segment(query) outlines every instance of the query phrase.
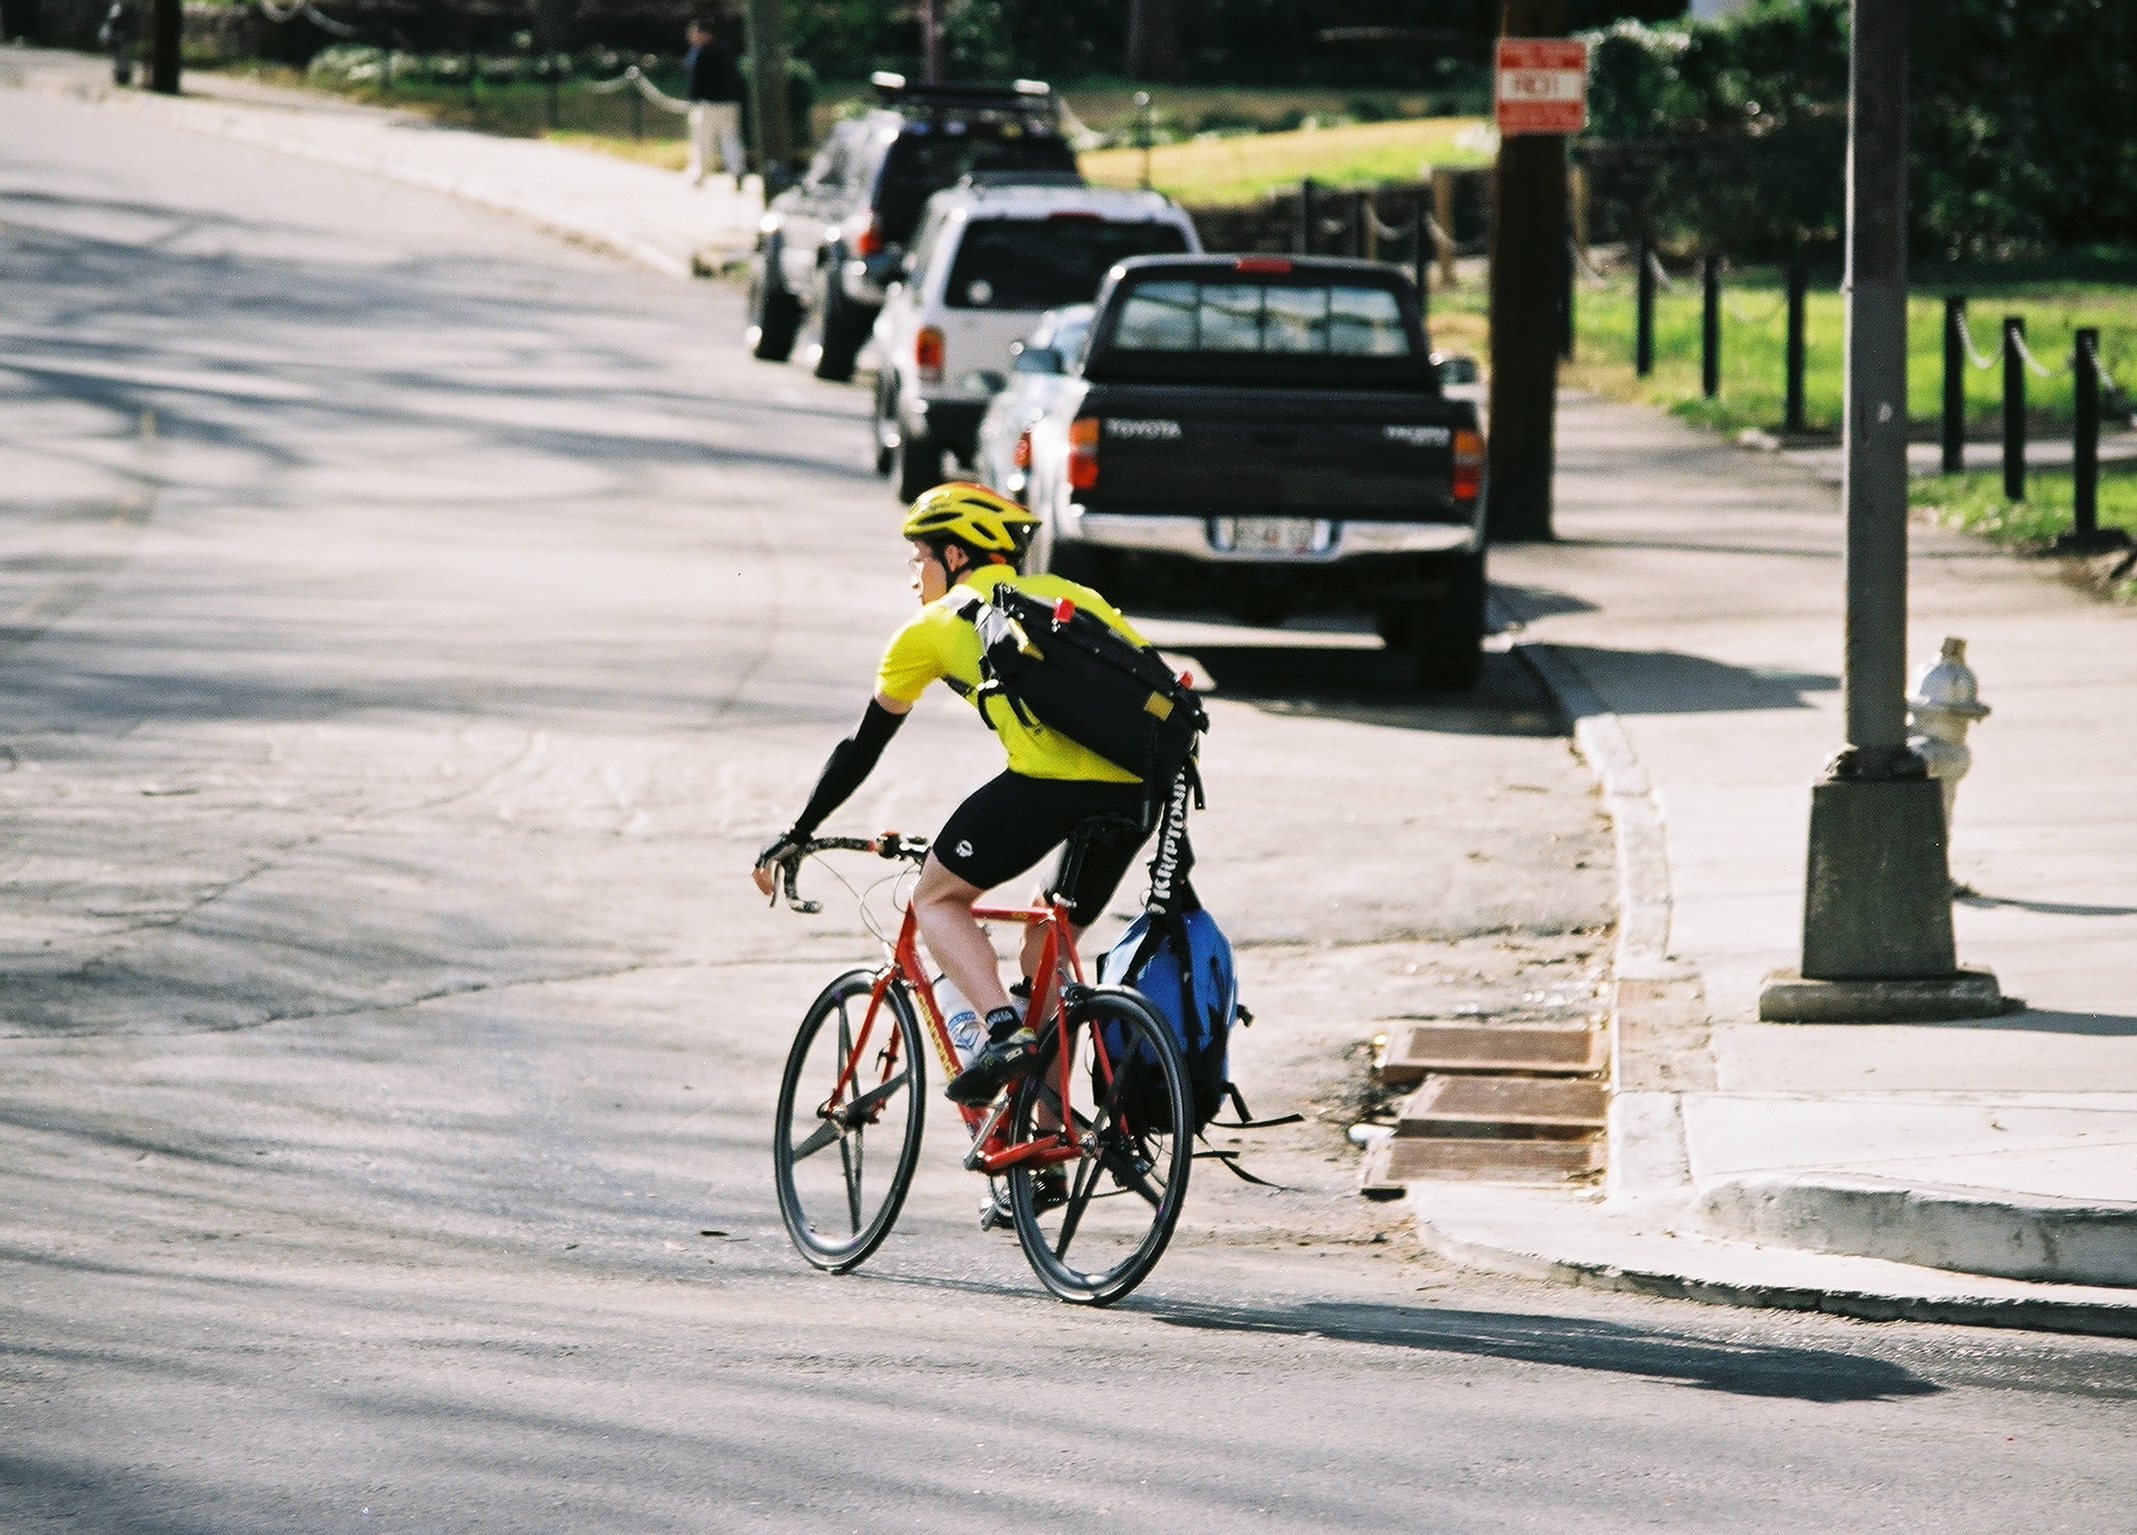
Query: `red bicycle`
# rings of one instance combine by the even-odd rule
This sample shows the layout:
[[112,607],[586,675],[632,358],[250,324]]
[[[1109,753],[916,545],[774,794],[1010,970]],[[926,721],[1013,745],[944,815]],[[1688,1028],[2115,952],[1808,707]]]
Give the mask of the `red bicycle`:
[[[1177,1223],[1191,1168],[1192,1121],[1186,1069],[1170,1028],[1139,994],[1127,988],[1087,984],[1070,936],[1068,906],[1058,899],[1026,908],[974,908],[979,919],[1036,926],[1042,935],[1025,1017],[1041,1040],[1040,1066],[984,1107],[960,1109],[972,1141],[965,1168],[1006,1183],[1012,1222],[1021,1247],[1043,1285],[1066,1301],[1104,1306],[1130,1293],[1157,1264]],[[948,1081],[962,1066],[919,949],[905,870],[895,898],[904,918],[881,966],[851,970],[832,981],[809,1008],[791,1049],[780,1085],[773,1150],[779,1208],[792,1240],[807,1262],[830,1272],[849,1272],[876,1252],[897,1221],[917,1166],[925,1109],[923,1030]],[[802,848],[802,858],[832,850],[864,851],[917,865],[926,857],[927,840],[888,833],[878,839],[815,839]],[[798,896],[798,859],[784,871],[784,897],[797,912],[822,909]],[[1103,823],[1085,823],[1070,840],[1067,876]]]

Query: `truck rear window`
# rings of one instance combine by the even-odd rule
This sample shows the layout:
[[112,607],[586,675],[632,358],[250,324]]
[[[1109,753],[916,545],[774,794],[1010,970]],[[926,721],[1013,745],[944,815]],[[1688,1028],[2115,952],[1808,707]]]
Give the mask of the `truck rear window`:
[[885,238],[897,244],[908,238],[929,195],[956,184],[964,175],[997,172],[1076,172],[1076,155],[1059,135],[1040,125],[1016,121],[959,123],[955,133],[945,124],[909,124],[888,150],[875,198]]
[[1184,253],[1188,248],[1184,232],[1175,224],[1151,221],[1112,222],[1090,217],[1059,217],[1043,219],[974,219],[965,228],[947,284],[945,303],[953,308],[1035,311],[1091,301],[1106,273],[1115,263],[1133,256]]
[[1346,285],[1161,282],[1138,284],[1122,300],[1109,345],[1120,351],[1180,353],[1243,353],[1400,358],[1414,355],[1396,294],[1380,287]]

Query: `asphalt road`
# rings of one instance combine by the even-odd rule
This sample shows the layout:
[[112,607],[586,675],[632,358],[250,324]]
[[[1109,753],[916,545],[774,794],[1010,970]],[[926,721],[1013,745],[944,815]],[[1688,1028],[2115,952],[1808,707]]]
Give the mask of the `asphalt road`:
[[[1155,625],[1216,681],[1200,885],[1238,938],[1258,1023],[1237,1052],[1257,1108],[1315,1115],[1248,1148],[1276,1194],[1199,1172],[1178,1242],[1143,1291],[1105,1314],[1045,1300],[1009,1239],[978,1234],[945,1113],[899,1234],[861,1275],[816,1276],[786,1247],[768,1187],[769,1103],[788,1032],[823,979],[871,952],[853,900],[819,867],[820,917],[765,911],[742,876],[860,705],[880,640],[909,607],[889,493],[863,465],[865,396],[745,359],[732,289],[666,282],[446,200],[42,97],[0,99],[0,1426],[0,1529],[99,1532],[1266,1529],[2127,1530],[2137,1348],[2127,1343],[1743,1312],[1531,1286],[1454,1271],[1419,1254],[1392,1209],[1358,1201],[1343,1127],[1363,1092],[1362,1041],[1400,1013],[1592,1007],[1610,860],[1588,785],[1532,684],[1504,657],[1464,701],[1401,694],[1360,636]],[[930,829],[995,759],[962,704],[926,702],[838,829]]]

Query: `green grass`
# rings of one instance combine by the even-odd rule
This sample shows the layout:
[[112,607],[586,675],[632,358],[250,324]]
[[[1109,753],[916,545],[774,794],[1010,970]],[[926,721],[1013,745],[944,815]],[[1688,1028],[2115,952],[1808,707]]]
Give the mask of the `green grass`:
[[[1632,371],[1635,300],[1630,276],[1616,276],[1601,291],[1583,282],[1576,299],[1577,347],[1564,381],[1616,398],[1647,403],[1730,433],[1749,426],[1778,431],[1784,415],[1786,318],[1781,274],[1767,270],[1730,274],[1726,284],[1721,343],[1721,393],[1714,401],[1703,398],[1700,371],[1701,300],[1696,279],[1680,279],[1679,290],[1656,296],[1655,371],[1642,381]],[[2075,328],[2090,325],[2101,329],[2101,356],[2111,376],[2137,388],[2137,292],[2125,285],[2071,281],[1970,287],[1968,317],[1976,348],[1985,356],[1996,356],[2004,314],[2024,315],[2029,349],[2054,376],[2025,378],[2029,417],[2035,430],[2066,429],[2071,418],[2073,381],[2067,370]],[[1840,422],[1844,330],[1841,296],[1828,287],[1812,289],[1806,307],[1806,424],[1814,431],[1837,432]],[[1943,304],[1939,294],[1924,293],[1909,300],[1909,415],[1922,428],[1942,420]],[[1985,369],[1966,366],[1965,400],[1971,428],[1987,431],[2001,419],[2001,364]],[[1481,308],[1481,295],[1434,293],[1435,306]]]
[[[2000,472],[1919,477],[1910,482],[1910,505],[1932,512],[1941,524],[1983,536],[2010,547],[2042,548],[2073,528],[2073,476],[2068,468],[2034,471],[2027,476],[2027,499],[2015,502],[2005,500]],[[2137,464],[2115,463],[2101,466],[2097,497],[2098,522],[2102,528],[2117,527],[2137,535]]]
[[[1255,201],[1271,192],[1292,189],[1306,176],[1330,186],[1368,186],[1383,182],[1418,182],[1430,165],[1482,165],[1490,163],[1491,151],[1481,118],[1432,118],[1194,140],[1155,147],[1149,154],[1151,185],[1190,205],[1221,205]],[[1079,157],[1085,175],[1096,183],[1116,185],[1139,185],[1145,155],[1137,148],[1090,151]]]

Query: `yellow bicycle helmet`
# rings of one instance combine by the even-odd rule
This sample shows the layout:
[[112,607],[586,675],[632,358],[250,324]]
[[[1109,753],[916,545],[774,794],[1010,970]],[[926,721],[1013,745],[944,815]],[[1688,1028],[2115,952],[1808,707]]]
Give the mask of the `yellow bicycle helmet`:
[[1038,519],[1024,507],[983,486],[968,482],[949,482],[930,489],[913,502],[900,529],[905,538],[925,542],[951,539],[982,552],[1012,555],[1021,551]]

